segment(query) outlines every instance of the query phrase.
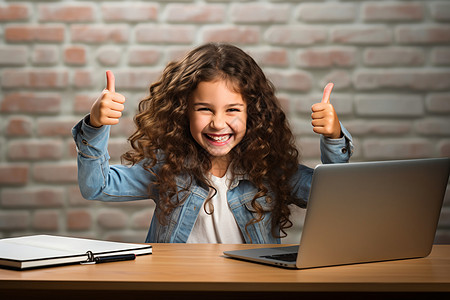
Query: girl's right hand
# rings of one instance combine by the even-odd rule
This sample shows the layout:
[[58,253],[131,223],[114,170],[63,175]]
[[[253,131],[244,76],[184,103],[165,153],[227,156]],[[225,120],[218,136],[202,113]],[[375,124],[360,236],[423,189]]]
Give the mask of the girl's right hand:
[[90,115],[90,125],[96,127],[100,127],[104,125],[114,125],[119,123],[119,119],[122,115],[124,108],[125,97],[120,94],[115,92],[115,79],[114,74],[110,71],[106,71],[106,78],[107,82],[106,87],[102,92],[100,96],[94,103],[91,108]]

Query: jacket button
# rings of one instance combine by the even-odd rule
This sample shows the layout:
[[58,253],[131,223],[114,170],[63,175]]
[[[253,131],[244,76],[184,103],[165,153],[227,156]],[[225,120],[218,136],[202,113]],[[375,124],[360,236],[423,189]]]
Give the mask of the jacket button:
[[88,145],[88,142],[84,139],[83,138],[82,142],[84,145]]
[[344,154],[348,153],[347,152],[347,149],[346,148],[342,148],[341,152]]

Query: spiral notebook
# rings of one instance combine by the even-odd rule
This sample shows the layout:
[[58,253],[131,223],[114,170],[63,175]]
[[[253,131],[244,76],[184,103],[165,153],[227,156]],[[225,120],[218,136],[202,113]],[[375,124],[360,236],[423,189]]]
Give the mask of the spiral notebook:
[[102,257],[132,254],[137,255],[152,254],[152,246],[147,244],[139,244],[115,242],[98,240],[69,237],[49,235],[32,235],[26,236],[0,239],[0,267],[4,267],[21,270],[33,268],[44,267],[67,264],[91,262],[96,258]]

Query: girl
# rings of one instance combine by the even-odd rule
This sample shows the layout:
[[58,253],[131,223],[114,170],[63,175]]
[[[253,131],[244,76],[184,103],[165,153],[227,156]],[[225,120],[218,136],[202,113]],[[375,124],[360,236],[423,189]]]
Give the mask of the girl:
[[[125,99],[123,95],[115,92],[115,81],[112,73],[107,71],[107,87],[93,105],[89,114],[73,128],[73,134],[78,150],[78,177],[81,193],[85,198],[107,201],[122,201],[152,198],[157,207],[145,242],[260,243],[279,243],[287,228],[291,226],[289,204],[306,207],[313,170],[299,163],[299,154],[286,118],[275,95],[274,87],[253,59],[239,48],[225,44],[206,44],[188,53],[181,61],[169,63],[158,82],[151,85],[148,98],[141,101],[135,118],[136,130],[129,139],[132,149],[121,157],[130,165],[109,166],[107,148],[110,126],[118,123]],[[347,162],[352,152],[352,137],[341,125],[329,100],[332,84],[325,88],[323,101],[312,106],[313,130],[321,135],[321,157],[323,163]]]

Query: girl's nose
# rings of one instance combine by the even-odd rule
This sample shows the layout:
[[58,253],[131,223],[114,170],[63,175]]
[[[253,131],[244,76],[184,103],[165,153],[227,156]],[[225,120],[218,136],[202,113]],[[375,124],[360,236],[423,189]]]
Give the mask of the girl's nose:
[[226,122],[224,117],[220,115],[214,115],[212,119],[211,120],[210,126],[215,129],[218,130],[224,129],[226,126]]

